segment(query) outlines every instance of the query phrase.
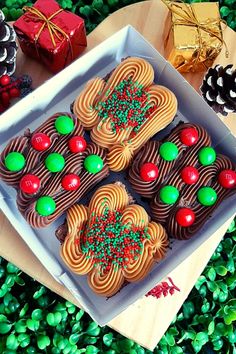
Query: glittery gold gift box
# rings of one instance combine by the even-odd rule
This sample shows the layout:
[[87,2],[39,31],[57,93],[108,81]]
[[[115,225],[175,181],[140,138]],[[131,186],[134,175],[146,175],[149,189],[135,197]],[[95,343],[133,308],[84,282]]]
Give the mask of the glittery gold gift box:
[[221,26],[221,22],[218,3],[193,3],[191,5],[179,2],[167,2],[162,0],[168,7],[170,9],[167,20],[166,28],[168,28],[167,34],[164,39],[165,47],[165,56],[172,65],[180,72],[196,72],[205,71],[208,67],[212,66],[213,62],[221,50],[224,42]]

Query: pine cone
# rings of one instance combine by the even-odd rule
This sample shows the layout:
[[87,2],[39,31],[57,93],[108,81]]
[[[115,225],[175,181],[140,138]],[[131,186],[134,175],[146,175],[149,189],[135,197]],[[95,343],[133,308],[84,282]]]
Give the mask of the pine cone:
[[16,39],[16,35],[14,29],[8,25],[5,21],[5,17],[2,11],[0,9],[0,77],[6,74],[10,76],[14,73],[16,64],[16,54],[17,50]]
[[229,113],[236,112],[236,70],[233,70],[233,65],[227,65],[224,69],[221,65],[217,65],[213,68],[210,68],[207,73],[204,79],[201,87],[202,95],[205,100],[216,113],[220,113],[225,116]]

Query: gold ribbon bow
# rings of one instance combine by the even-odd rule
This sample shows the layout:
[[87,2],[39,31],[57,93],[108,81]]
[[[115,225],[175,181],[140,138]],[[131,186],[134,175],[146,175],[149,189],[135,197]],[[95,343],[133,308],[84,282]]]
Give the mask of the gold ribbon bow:
[[35,37],[35,41],[37,42],[41,34],[45,27],[48,29],[50,37],[54,47],[56,47],[55,36],[60,40],[60,38],[59,33],[70,42],[70,39],[66,32],[62,30],[59,26],[52,22],[52,19],[61,12],[64,10],[60,9],[48,17],[47,17],[38,9],[34,7],[25,6],[24,5],[23,10],[30,13],[34,15],[34,17],[42,21],[43,22],[41,27]]
[[210,19],[204,22],[200,22],[197,18],[191,5],[187,4],[180,0],[178,1],[182,6],[184,3],[185,9],[181,6],[178,5],[177,1],[175,2],[170,1],[166,0],[161,0],[167,7],[171,12],[181,17],[174,22],[177,24],[196,27],[198,32],[199,50],[195,59],[194,65],[198,63],[199,57],[204,47],[200,30],[204,31],[211,35],[219,40],[221,44],[221,49],[224,43],[226,50],[225,55],[228,59],[229,53],[228,48],[226,43],[223,38],[216,33],[210,26],[219,25],[221,22],[227,25],[225,21],[221,19],[218,20],[214,19]]

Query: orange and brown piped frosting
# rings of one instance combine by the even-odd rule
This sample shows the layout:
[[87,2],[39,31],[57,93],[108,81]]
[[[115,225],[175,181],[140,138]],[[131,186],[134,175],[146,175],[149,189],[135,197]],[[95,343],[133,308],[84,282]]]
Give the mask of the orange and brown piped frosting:
[[87,274],[89,285],[94,292],[102,296],[112,296],[120,289],[125,281],[130,282],[140,281],[149,273],[155,261],[159,261],[165,256],[168,245],[168,239],[165,230],[160,224],[150,221],[147,213],[144,208],[139,205],[129,203],[130,198],[125,188],[122,184],[108,184],[98,189],[93,196],[88,207],[81,205],[74,205],[67,212],[66,226],[65,224],[58,228],[56,234],[61,237],[64,232],[64,238],[61,250],[61,254],[62,258],[69,268],[75,273],[82,275]]
[[108,149],[108,164],[111,170],[116,171],[120,171],[126,168],[129,164],[134,153],[154,135],[160,130],[167,126],[173,119],[177,110],[177,101],[175,96],[170,90],[165,87],[153,84],[154,78],[154,71],[152,67],[146,60],[134,57],[130,57],[121,62],[111,74],[107,81],[98,77],[89,81],[82,92],[76,99],[73,106],[73,111],[83,125],[85,129],[91,130],[91,139],[100,146]]

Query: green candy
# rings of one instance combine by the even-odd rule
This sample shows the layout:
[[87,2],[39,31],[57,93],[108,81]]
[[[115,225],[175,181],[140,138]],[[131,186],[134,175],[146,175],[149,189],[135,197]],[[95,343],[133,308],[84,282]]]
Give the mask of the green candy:
[[177,188],[174,187],[169,185],[170,186],[165,186],[160,189],[160,198],[163,203],[168,204],[174,204],[177,200],[179,196],[179,192]]
[[62,115],[64,116],[59,116],[55,121],[55,127],[58,132],[59,133],[63,135],[64,135],[68,134],[72,132],[74,128],[74,123],[72,118]]
[[201,204],[205,206],[210,206],[214,205],[217,200],[217,194],[213,188],[209,187],[203,187],[199,189],[197,193],[198,200],[200,203]]
[[178,148],[174,143],[170,142],[166,142],[162,144],[161,144],[159,152],[161,157],[165,160],[167,161],[171,161],[176,159],[178,155]]
[[211,147],[203,147],[199,152],[198,158],[199,156],[199,162],[203,165],[205,166],[210,165],[215,162],[216,158],[216,154],[214,149]]
[[35,208],[39,215],[44,216],[48,216],[52,214],[55,210],[56,208],[56,204],[52,197],[47,196],[43,196],[39,198],[36,203],[36,207]]
[[25,158],[22,153],[16,152],[11,152],[6,156],[5,161],[5,165],[7,169],[13,172],[15,172],[19,171],[24,167],[25,163]]
[[65,161],[63,156],[58,153],[50,153],[45,160],[45,165],[48,170],[52,172],[59,172],[63,169],[65,165]]
[[84,161],[84,166],[86,170],[90,173],[95,174],[101,171],[103,167],[103,161],[101,157],[97,155],[93,154],[88,156],[87,156]]

